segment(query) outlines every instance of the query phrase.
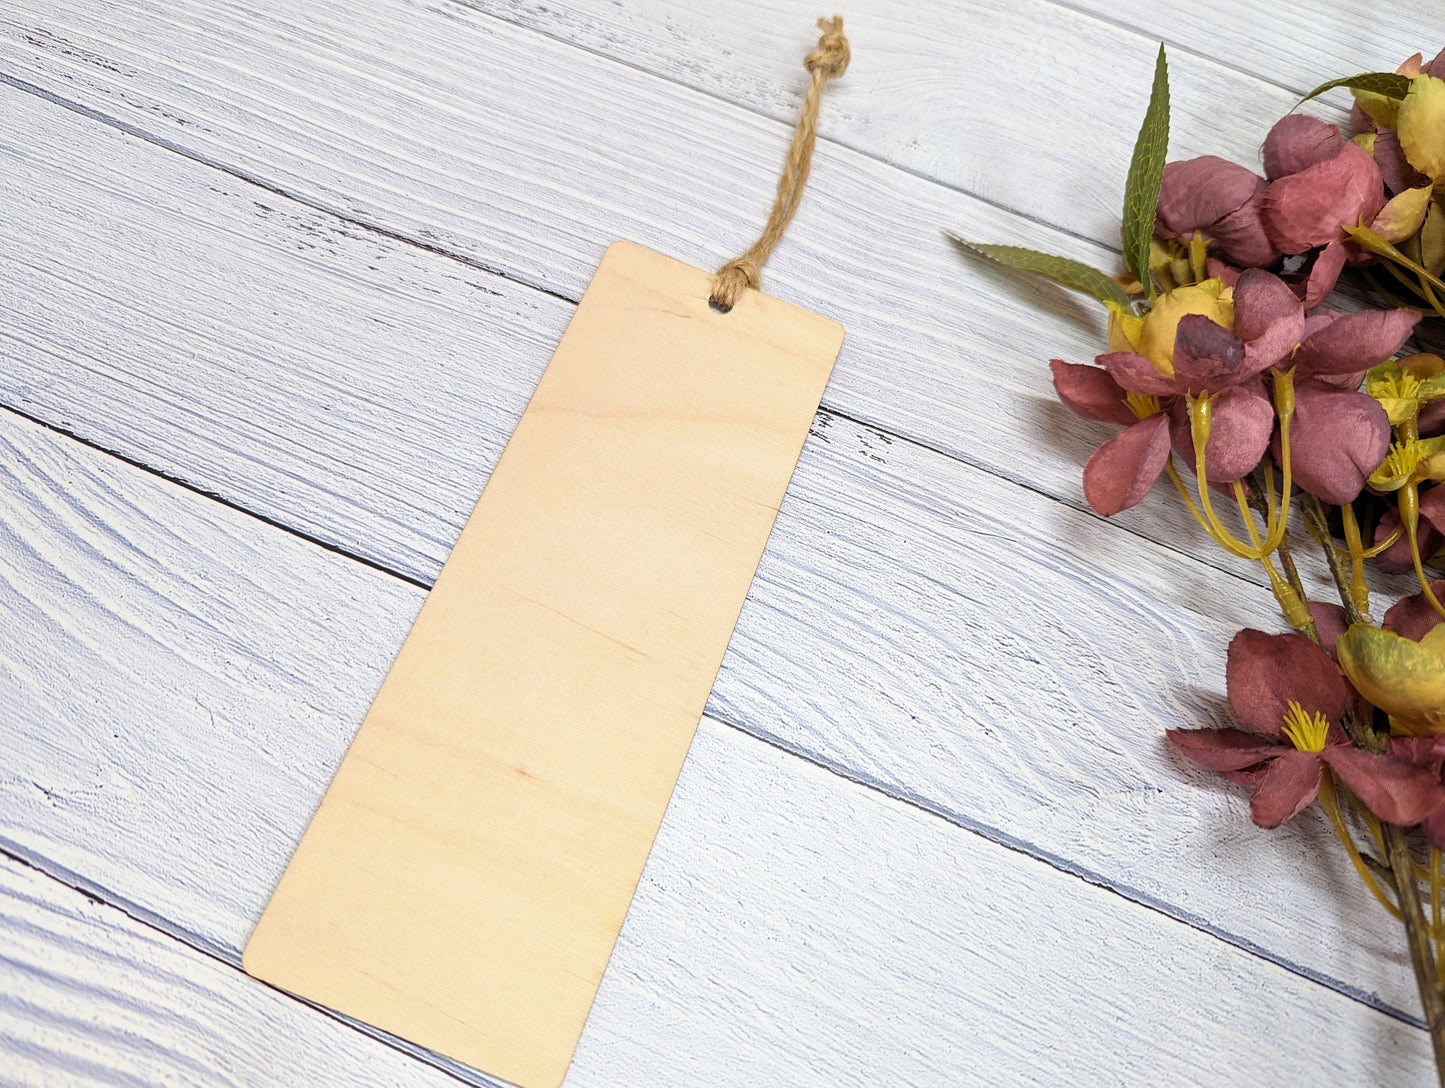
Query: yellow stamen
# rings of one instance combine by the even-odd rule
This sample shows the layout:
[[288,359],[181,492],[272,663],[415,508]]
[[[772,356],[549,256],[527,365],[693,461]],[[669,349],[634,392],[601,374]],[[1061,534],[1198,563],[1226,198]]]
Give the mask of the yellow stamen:
[[1422,384],[1420,380],[1407,373],[1401,372],[1397,374],[1384,374],[1367,382],[1366,390],[1369,395],[1377,399],[1414,399],[1418,394]]
[[1133,413],[1140,420],[1159,414],[1162,410],[1160,402],[1157,396],[1127,392],[1125,396],[1125,404]]
[[1330,724],[1322,713],[1305,711],[1297,701],[1289,701],[1282,728],[1283,735],[1300,751],[1317,752],[1323,751]]
[[1403,442],[1393,443],[1375,476],[1385,480],[1401,477],[1409,477],[1417,468],[1422,457],[1422,452],[1418,439],[1410,439]]

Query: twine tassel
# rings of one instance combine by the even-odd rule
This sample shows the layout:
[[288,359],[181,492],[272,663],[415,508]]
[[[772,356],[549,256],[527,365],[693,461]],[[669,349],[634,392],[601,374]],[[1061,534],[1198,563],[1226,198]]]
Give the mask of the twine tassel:
[[718,268],[710,300],[722,312],[730,312],[746,288],[759,289],[761,267],[781,239],[799,204],[810,170],[822,90],[828,81],[844,74],[850,59],[849,44],[843,32],[843,16],[836,16],[832,19],[819,18],[817,26],[823,31],[816,50],[807,54],[804,63],[810,74],[810,82],[769,218],[760,236],[748,250]]

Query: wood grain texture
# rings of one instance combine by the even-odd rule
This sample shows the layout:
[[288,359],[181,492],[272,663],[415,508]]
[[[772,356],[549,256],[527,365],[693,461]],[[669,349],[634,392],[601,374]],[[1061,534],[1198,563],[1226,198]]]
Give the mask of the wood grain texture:
[[711,308],[714,275],[629,243],[611,244],[248,944],[244,964],[254,976],[528,1088],[555,1088],[566,1072],[843,339],[838,323],[749,289],[723,314]]
[[[751,730],[1211,930],[1367,999],[1413,1008],[1393,928],[1381,920],[1359,950],[1339,938],[1363,906],[1348,872],[1314,869],[1321,828],[1310,823],[1269,839],[1250,830],[1231,789],[1193,790],[1156,741],[1163,722],[1208,722],[1218,710],[1218,661],[1233,617],[1268,622],[1268,609],[1194,566],[847,420],[822,416],[810,480],[783,513],[794,538],[766,564],[712,706]],[[9,402],[326,540],[429,580],[568,314],[567,304],[363,231],[6,94],[3,385]],[[4,662],[4,840],[230,958],[289,848],[250,841],[300,827],[359,713],[418,598],[294,542],[281,549],[242,517],[135,483],[123,470],[11,439],[5,580],[15,643]],[[696,58],[654,79],[507,31],[458,9],[252,9],[20,8],[1,68],[254,174],[280,177],[299,195],[554,289],[588,272],[610,227],[704,263],[745,236],[735,205],[763,208],[775,164],[755,148],[785,130],[670,86]],[[1118,923],[1095,911],[1092,932],[1065,929],[1064,969],[1093,984],[1019,989],[1006,976],[1049,930],[1009,938],[958,928],[958,906],[993,870],[943,869],[956,855],[891,825],[885,846],[789,847],[766,831],[813,825],[791,808],[771,826],[745,805],[690,842],[672,887],[705,890],[715,931],[669,900],[661,932],[718,934],[707,955],[640,962],[639,979],[676,978],[697,1009],[643,985],[618,1019],[593,1083],[670,1082],[680,1052],[713,1084],[737,1077],[837,1084],[891,1077],[951,1085],[982,1075],[942,1042],[981,1033],[1003,1078],[1089,1074],[1151,1084],[1153,1072],[1204,1083],[1246,1051],[1280,1074],[1390,1083],[1413,1074],[1389,1063],[1399,1026],[1302,1011],[1336,999],[1313,986],[1281,1001],[1282,1025],[1259,1040],[1278,995],[1246,985],[1236,1007],[1199,964],[1240,953],[1164,920],[1166,940],[1127,930],[1101,959],[1126,964],[1144,993],[1171,995],[1161,962],[1189,984],[1157,1020],[1131,1006],[1079,1022],[1118,981],[1100,977],[1092,933]],[[1077,496],[1077,469],[1097,433],[1048,406],[1042,372],[1019,359],[1092,351],[1091,335],[1049,291],[1015,303],[1008,281],[958,264],[936,233],[941,222],[975,233],[1006,222],[1035,244],[1063,247],[1058,236],[832,147],[833,204],[779,256],[772,287],[864,326],[856,370],[845,354],[840,407],[1057,495]],[[1074,880],[981,905],[986,922],[1071,918]],[[729,829],[771,843],[772,851],[702,873]],[[1160,1041],[1194,1020],[1230,1025],[1220,1036],[1183,1039],[1205,1071]],[[843,229],[869,246],[833,267],[827,231],[841,205]],[[937,964],[963,963],[979,989],[948,991]],[[730,750],[716,786],[757,791]],[[1101,29],[1092,57],[1109,61],[1136,45]],[[1188,536],[1148,513],[1133,522],[1180,548]],[[559,128],[546,91],[581,104],[578,123]],[[721,150],[738,169],[740,197],[712,177]],[[1014,1017],[1072,1041],[1020,1043]],[[1048,437],[1044,456],[1007,444],[1019,432]],[[786,105],[795,59],[785,49],[776,92]],[[1117,1038],[1119,1021],[1137,1020],[1148,1042]],[[817,869],[769,868],[777,856],[817,861]],[[819,991],[875,997],[819,1007]],[[900,852],[913,863],[907,881],[887,882]],[[826,792],[801,797],[862,820]],[[988,947],[1007,949],[1007,962],[977,966]],[[927,921],[898,931],[902,903]],[[237,786],[260,767],[261,798]],[[859,949],[857,933],[898,933]],[[835,493],[865,483],[847,510]]]
[[[1390,1007],[1414,1007],[1399,961],[1336,938],[1316,940],[1296,879],[1327,890],[1330,932],[1340,935],[1364,900],[1347,878],[1317,869],[1306,839],[1254,834],[1235,792],[1186,790],[1159,737],[1165,724],[1210,724],[1219,715],[1223,648],[1235,626],[1278,624],[1263,594],[1044,498],[836,417],[825,416],[782,519],[714,694],[713,707],[732,721],[1064,865]],[[80,431],[104,424],[104,441],[273,517],[430,579],[450,545],[572,309],[566,303],[349,229],[246,186],[217,187],[209,170],[17,94],[9,111],[16,215],[0,224],[16,244],[0,249],[19,302],[7,331],[7,386],[24,390],[24,407]],[[1072,425],[1064,409],[1033,394],[1013,402],[1024,433],[1045,439]],[[1198,866],[1224,856],[1229,872],[1201,889]],[[136,181],[120,193],[87,162]],[[375,681],[357,683],[352,706],[364,707]],[[93,229],[84,240],[62,226],[73,216]],[[1255,868],[1299,876],[1260,885]],[[1395,949],[1393,929],[1379,920],[1378,946]],[[83,819],[60,837],[84,842]],[[315,652],[342,652],[328,633]],[[234,692],[207,697],[234,706]]]
[[[1157,547],[1140,554],[1137,538],[928,451],[831,418],[805,452],[713,694],[714,713],[836,768],[1317,978],[1390,1008],[1414,1007],[1393,924],[1373,908],[1331,848],[1324,823],[1307,818],[1272,836],[1254,830],[1239,792],[1182,767],[1162,742],[1163,725],[1219,721],[1222,653],[1237,622],[1269,623],[1269,608],[1223,575]],[[7,653],[6,748],[18,754],[3,787],[0,834],[12,850],[83,877],[110,899],[174,924],[204,948],[237,948],[275,883],[291,847],[257,855],[256,827],[301,832],[420,602],[420,591],[319,550],[94,455],[68,459],[23,428],[11,430],[1,483],[4,568],[14,640]],[[178,851],[170,843],[180,831],[201,845]]]
[[[1392,71],[1411,54],[1422,51],[1427,61],[1445,46],[1438,5],[1432,0],[1407,0],[1382,6],[1370,0],[1332,0],[1327,6],[1305,0],[1284,0],[1260,6],[1244,0],[1220,0],[1206,8],[1186,0],[1070,0],[1070,5],[1119,26],[1163,39],[1168,45],[1206,54],[1301,96],[1327,80],[1366,71]],[[1349,93],[1336,91],[1327,100],[1345,109],[1350,105]]]
[[457,1083],[453,1077],[249,979],[237,970],[11,859],[0,856],[0,1084],[17,1088],[151,1088],[158,1085],[223,1086],[305,1085],[309,1088],[436,1088]]
[[[796,46],[779,44],[776,19],[714,20],[761,39],[684,44],[682,55],[702,65],[761,52],[774,74],[720,71],[738,84],[774,86],[788,121],[773,121],[679,84],[676,70],[657,77],[454,4],[385,3],[193,6],[48,0],[44,5],[0,6],[0,70],[310,202],[576,300],[607,242],[622,236],[706,269],[750,239],[771,198],[804,73],[798,61],[814,16],[798,19]],[[942,231],[1033,245],[1111,267],[1116,254],[824,139],[802,209],[765,274],[770,292],[845,323],[851,332],[824,404],[849,415],[1080,506],[1079,467],[1100,438],[1097,427],[1037,408],[1051,394],[1045,360],[1092,358],[1103,342],[1096,314],[1069,294],[963,257]],[[859,64],[829,92],[825,125],[893,100],[884,58],[898,71],[896,87],[927,86],[922,102],[951,101],[929,143],[996,185],[989,197],[1115,245],[1123,171],[1138,119],[1123,104],[1144,101],[1154,44],[1033,0],[973,22],[934,12],[962,49],[974,42],[991,58],[984,67],[950,63],[936,90],[919,74],[917,50],[888,28],[917,28],[893,6],[849,22]],[[7,383],[35,413],[188,479],[203,473],[172,455],[174,424],[157,418],[141,443],[120,442],[105,401],[133,403],[126,378],[76,358],[75,338],[135,321],[119,301],[139,293],[175,323],[177,337],[210,340],[191,281],[217,275],[173,254],[164,290],[136,282],[136,262],[86,252],[71,235],[49,236],[68,214],[96,221],[97,235],[122,247],[151,219],[143,205],[181,203],[189,217],[210,214],[205,192],[154,185],[152,160],[136,151],[26,135],[30,123],[58,132],[63,123],[17,102],[7,137],[17,182],[6,198],[28,206],[43,192],[56,211],[15,219],[6,235],[29,279],[70,280],[86,298],[56,309],[49,297],[17,306],[20,333],[48,356],[16,355]],[[1254,109],[1247,140],[1294,102],[1289,93],[1188,56],[1174,71],[1180,108],[1174,153],[1220,150],[1214,107],[1222,99]],[[1024,57],[1066,57],[1104,84],[1055,96],[1088,114],[1070,116],[1056,103],[1044,121],[1018,124],[1017,76],[981,77],[1025,48]],[[201,485],[389,566],[374,542],[345,531],[353,511],[341,505],[333,528],[317,528],[315,506],[276,510],[301,472],[279,466],[287,485],[205,476]],[[1172,501],[1116,520],[1258,582],[1258,571],[1203,542],[1188,516]],[[267,284],[265,263],[238,295],[283,318],[286,340],[266,350],[294,361],[307,340],[303,305]],[[371,330],[424,389],[429,330],[413,352],[402,337]],[[264,406],[283,412],[302,376],[294,365]],[[370,261],[339,272],[349,293],[375,279]],[[124,169],[126,197],[97,201],[87,188],[113,190]],[[1045,186],[1070,200],[1052,211],[1033,195]],[[259,348],[272,322],[242,324]],[[643,37],[681,21],[639,20]],[[979,131],[954,135],[960,110]],[[869,130],[890,130],[897,117],[877,117]],[[913,99],[909,126],[930,115]],[[266,454],[253,469],[261,477],[277,459]],[[147,349],[147,374],[165,364]],[[45,181],[24,179],[34,163]],[[1139,55],[1137,80],[1125,60]],[[431,575],[445,550],[432,550]]]
[[[788,1085],[823,1088],[892,1082],[938,1086],[1039,1083],[1259,1085],[1302,1082],[1407,1083],[1425,1076],[1430,1058],[1423,1033],[1254,955],[708,719],[700,728],[567,1082],[575,1086]],[[87,888],[183,932],[213,934],[212,949],[229,964],[350,736],[345,717],[305,711],[358,699],[356,677],[337,679],[347,665],[379,679],[421,592],[32,426],[1,420],[5,459],[31,486],[5,479],[6,558],[23,535],[32,559],[5,568],[6,652],[4,746],[23,758],[3,784],[6,848],[14,848],[12,819],[53,828],[67,810],[108,833],[83,843]],[[92,1060],[110,1075],[134,1048],[186,1045],[177,1005],[214,1029],[210,1049],[253,1068],[272,1047],[221,1015],[221,1000],[298,1020],[291,1030],[309,1045],[336,1028],[319,1013],[278,1005],[275,992],[219,982],[214,969],[78,895],[0,865],[0,993],[0,1027],[4,1048],[59,1074]],[[68,769],[39,770],[27,729],[81,747]],[[175,712],[185,700],[209,701],[218,690],[239,694],[244,704],[216,714]],[[315,634],[323,660],[269,655],[266,642],[290,647]],[[248,667],[244,687],[211,676],[228,659]],[[62,682],[67,667],[106,693],[99,700]],[[192,1059],[188,1084],[232,1083]],[[131,1034],[120,1043],[106,1029],[121,1017]],[[187,877],[199,877],[211,894],[190,895]],[[219,838],[231,825],[246,830],[232,845]],[[52,684],[21,688],[16,673]]]

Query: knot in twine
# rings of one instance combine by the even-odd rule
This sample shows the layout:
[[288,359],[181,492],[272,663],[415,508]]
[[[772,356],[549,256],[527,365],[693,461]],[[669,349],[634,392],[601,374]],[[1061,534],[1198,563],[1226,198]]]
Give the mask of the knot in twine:
[[761,267],[782,237],[798,205],[810,171],[812,154],[816,139],[817,120],[822,89],[827,82],[845,73],[850,59],[850,47],[843,32],[843,16],[835,16],[832,20],[819,18],[817,25],[823,31],[816,50],[807,54],[804,62],[811,79],[768,220],[759,238],[746,252],[724,264],[716,273],[711,299],[716,308],[726,313],[734,307],[746,288],[759,289]]

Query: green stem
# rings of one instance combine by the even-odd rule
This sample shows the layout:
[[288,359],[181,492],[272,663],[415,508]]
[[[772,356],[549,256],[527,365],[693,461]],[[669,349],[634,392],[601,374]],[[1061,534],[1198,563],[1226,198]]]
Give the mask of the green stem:
[[1368,617],[1360,613],[1351,591],[1351,571],[1333,543],[1324,510],[1318,498],[1306,492],[1301,492],[1301,501],[1308,527],[1323,551],[1345,611],[1348,624],[1369,622]]
[[1407,937],[1407,944],[1421,999],[1426,1027],[1431,1039],[1439,1081],[1445,1087],[1445,997],[1442,992],[1428,924],[1421,905],[1411,856],[1403,828],[1387,823],[1383,828],[1387,855],[1394,876],[1399,907]]

